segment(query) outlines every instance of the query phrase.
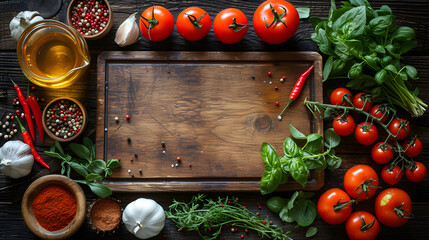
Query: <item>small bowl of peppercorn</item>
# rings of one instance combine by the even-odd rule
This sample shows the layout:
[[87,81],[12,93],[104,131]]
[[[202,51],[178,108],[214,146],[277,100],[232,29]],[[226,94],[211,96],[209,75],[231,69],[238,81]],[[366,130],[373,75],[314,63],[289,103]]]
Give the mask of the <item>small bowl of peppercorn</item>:
[[44,129],[48,136],[57,141],[64,142],[72,141],[81,135],[84,130],[86,126],[87,120],[87,114],[86,110],[82,104],[78,100],[71,98],[63,97],[61,98],[57,98],[48,103],[43,112],[42,120]]
[[72,0],[68,7],[67,14],[67,18],[68,24],[78,31],[85,39],[90,40],[96,40],[101,38],[108,34],[111,29],[113,25],[113,12],[111,7],[107,0]]

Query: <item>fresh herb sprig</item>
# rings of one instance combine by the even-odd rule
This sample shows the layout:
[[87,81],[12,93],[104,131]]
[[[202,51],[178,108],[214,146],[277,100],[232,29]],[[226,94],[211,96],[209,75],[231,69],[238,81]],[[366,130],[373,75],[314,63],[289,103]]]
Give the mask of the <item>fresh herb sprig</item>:
[[416,45],[415,32],[411,27],[397,26],[395,22],[395,17],[390,9],[386,4],[377,10],[373,9],[367,0],[355,0],[343,1],[341,7],[336,9],[335,0],[331,0],[331,8],[327,20],[315,17],[309,18],[315,31],[310,38],[319,46],[320,51],[329,56],[324,66],[323,75],[324,80],[336,78],[350,79],[346,86],[354,89],[372,93],[374,99],[385,100],[404,109],[410,113],[412,117],[419,117],[425,112],[427,104],[417,97],[418,89],[413,89],[409,80],[418,80],[416,69],[412,66],[401,63],[401,56],[410,50]]
[[106,162],[102,160],[95,160],[95,146],[89,138],[85,137],[83,140],[83,144],[70,143],[69,147],[75,156],[65,153],[60,143],[57,141],[51,146],[50,151],[43,152],[48,156],[62,160],[61,167],[61,174],[66,175],[70,177],[72,169],[84,178],[84,180],[75,180],[76,182],[88,185],[93,193],[102,198],[110,196],[112,192],[108,187],[102,184],[96,183],[97,180],[100,180],[104,177],[110,176],[112,174],[112,170],[120,166],[120,162],[116,159],[111,159]]
[[196,231],[202,239],[211,240],[218,238],[221,233],[223,227],[237,227],[255,230],[261,238],[266,238],[282,240],[291,239],[286,235],[290,232],[284,233],[281,228],[271,224],[259,216],[251,212],[246,208],[238,203],[236,199],[227,197],[214,200],[207,198],[205,194],[200,194],[193,197],[189,203],[181,202],[174,200],[172,205],[169,206],[169,211],[166,211],[166,216],[174,222],[179,231]]
[[[279,197],[275,196],[270,198],[266,203],[267,207],[274,213],[278,213],[280,218],[287,223],[291,223],[296,222],[297,226],[306,227],[313,223],[317,214],[317,209],[315,204],[310,200],[314,195],[314,193],[300,191],[296,191],[290,199],[286,199]],[[314,236],[317,232],[317,228],[313,227],[308,228],[306,233],[306,237]]]
[[[405,125],[409,123],[407,121],[399,126],[398,131],[396,135],[390,132],[388,127],[393,120],[398,118],[396,112],[394,108],[388,104],[383,104],[381,107],[384,113],[380,118],[377,118],[362,109],[356,108],[353,104],[347,97],[343,97],[343,101],[347,101],[351,106],[342,106],[327,104],[311,101],[307,99],[304,100],[304,103],[312,114],[317,118],[321,118],[324,119],[332,117],[330,116],[346,115],[352,111],[360,114],[365,116],[366,118],[365,122],[369,122],[371,124],[376,124],[382,128],[387,134],[383,144],[379,146],[386,145],[389,141],[394,143],[390,146],[398,155],[390,164],[386,170],[391,171],[396,165],[401,164],[401,168],[403,172],[407,168],[411,170],[414,170],[416,166],[415,162],[413,160],[406,157],[405,153],[410,145],[404,149],[397,139],[397,136],[402,128],[405,128]],[[381,120],[388,117],[390,116],[385,125]],[[366,100],[363,105],[365,106]]]
[[[260,190],[262,194],[268,194],[276,190],[278,186],[287,182],[289,174],[295,181],[305,187],[308,179],[309,170],[322,171],[327,168],[331,170],[338,168],[341,164],[341,158],[335,155],[335,147],[339,145],[340,141],[339,135],[334,132],[332,128],[325,130],[324,137],[324,142],[322,136],[316,133],[313,133],[307,136],[302,133],[291,125],[289,129],[291,134],[295,139],[306,140],[305,144],[301,149],[290,137],[286,138],[283,144],[284,156],[279,157],[273,146],[268,143],[264,142],[261,147],[260,152],[265,165],[265,170],[261,178],[260,185]],[[328,149],[321,153],[323,145]]]

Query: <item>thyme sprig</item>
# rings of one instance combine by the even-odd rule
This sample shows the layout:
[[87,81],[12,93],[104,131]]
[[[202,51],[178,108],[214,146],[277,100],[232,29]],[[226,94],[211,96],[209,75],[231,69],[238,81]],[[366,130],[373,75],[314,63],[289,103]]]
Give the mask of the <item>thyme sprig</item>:
[[279,227],[270,223],[238,203],[236,198],[225,197],[223,198],[219,197],[215,200],[207,198],[205,194],[200,194],[193,197],[189,203],[181,202],[174,200],[172,205],[169,206],[169,211],[166,211],[166,216],[174,222],[179,231],[196,231],[203,240],[212,240],[217,238],[221,235],[223,227],[238,227],[256,231],[261,238],[266,238],[282,240],[291,239],[286,235],[290,232],[283,233],[283,230]]

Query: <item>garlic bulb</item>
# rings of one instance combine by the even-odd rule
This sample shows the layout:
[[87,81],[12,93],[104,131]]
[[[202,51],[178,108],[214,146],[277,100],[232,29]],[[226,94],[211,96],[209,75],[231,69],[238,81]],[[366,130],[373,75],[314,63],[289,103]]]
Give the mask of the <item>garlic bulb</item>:
[[122,214],[122,219],[128,231],[132,233],[137,237],[141,239],[147,239],[157,235],[164,228],[165,222],[165,214],[163,208],[157,203],[154,200],[142,198],[140,198],[127,205]]
[[0,149],[0,170],[3,174],[12,178],[19,178],[28,175],[31,171],[34,160],[31,150],[30,146],[21,141],[18,140],[14,141],[9,141],[4,144]]
[[11,20],[10,25],[9,25],[12,37],[13,38],[17,41],[18,41],[23,31],[30,25],[36,22],[38,22],[44,20],[44,18],[39,15],[39,12],[35,11],[23,11],[19,13]]
[[136,22],[136,16],[138,13],[136,12],[128,17],[119,27],[116,33],[115,39],[114,41],[121,47],[133,44],[133,43],[138,42],[137,41],[139,37],[139,28]]

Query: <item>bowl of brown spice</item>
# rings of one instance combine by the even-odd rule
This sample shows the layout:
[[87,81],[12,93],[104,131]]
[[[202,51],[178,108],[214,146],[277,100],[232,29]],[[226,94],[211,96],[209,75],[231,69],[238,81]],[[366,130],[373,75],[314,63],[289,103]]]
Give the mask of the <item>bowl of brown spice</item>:
[[94,228],[98,230],[96,231],[107,232],[114,231],[119,225],[121,221],[122,214],[122,210],[118,201],[112,198],[103,198],[97,200],[91,204],[89,211],[90,222]]
[[80,186],[71,179],[65,176],[52,174],[42,177],[33,182],[26,190],[23,197],[21,207],[23,218],[29,230],[39,237],[45,239],[63,239],[72,236],[81,226],[85,220],[86,206],[86,198]]

